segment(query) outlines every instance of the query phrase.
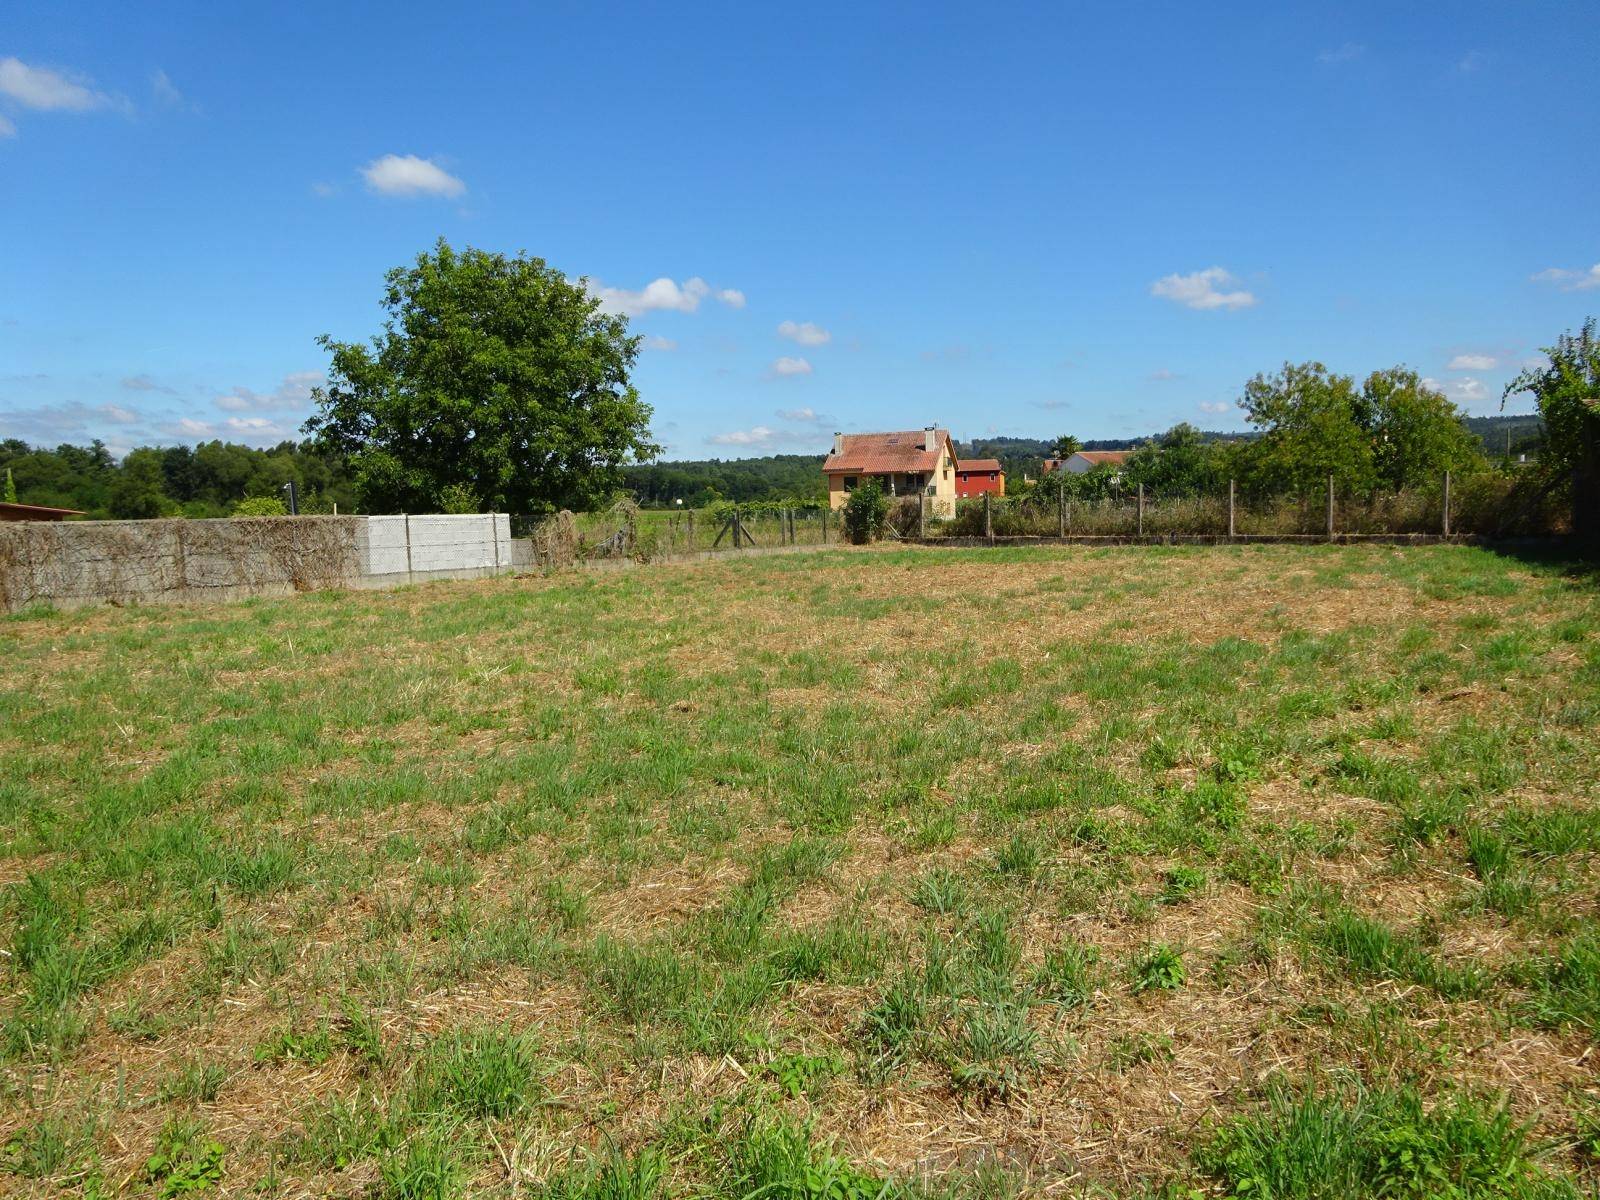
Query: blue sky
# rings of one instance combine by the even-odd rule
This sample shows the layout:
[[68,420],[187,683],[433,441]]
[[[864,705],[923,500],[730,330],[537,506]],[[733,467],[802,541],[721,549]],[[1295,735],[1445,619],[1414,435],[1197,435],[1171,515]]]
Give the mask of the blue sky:
[[1239,387],[1253,372],[1312,357],[1351,373],[1406,362],[1477,414],[1498,411],[1501,386],[1538,347],[1600,308],[1600,21],[1591,3],[725,6],[47,4],[13,0],[0,18],[0,434],[48,444],[99,436],[114,448],[216,437],[264,444],[295,433],[326,360],[314,337],[365,338],[377,330],[382,276],[438,239],[536,255],[593,284],[649,338],[635,376],[671,458],[823,451],[832,431],[946,424],[961,438],[992,433],[1110,437],[1156,431],[1181,420],[1236,429]]

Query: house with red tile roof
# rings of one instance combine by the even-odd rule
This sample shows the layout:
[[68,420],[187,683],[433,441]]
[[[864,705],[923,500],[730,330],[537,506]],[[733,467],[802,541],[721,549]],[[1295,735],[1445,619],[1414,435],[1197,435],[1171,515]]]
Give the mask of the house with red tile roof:
[[931,425],[920,431],[853,434],[835,433],[832,453],[826,457],[822,469],[827,482],[830,508],[841,509],[854,489],[865,478],[876,478],[887,497],[925,494],[930,498],[929,515],[953,516],[956,491],[957,456],[948,431]]
[[956,474],[956,495],[958,499],[988,494],[1003,497],[1005,493],[1005,475],[999,460],[992,458],[958,460]]

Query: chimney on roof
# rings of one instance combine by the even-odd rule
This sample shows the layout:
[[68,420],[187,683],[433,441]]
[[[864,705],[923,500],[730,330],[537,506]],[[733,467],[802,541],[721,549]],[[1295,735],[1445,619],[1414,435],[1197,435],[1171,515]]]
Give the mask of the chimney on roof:
[[842,455],[843,451],[843,436],[841,432],[835,431],[833,438],[833,454],[838,455]]
[[938,445],[938,432],[936,426],[930,425],[925,427],[923,440],[925,451],[932,451],[936,449]]

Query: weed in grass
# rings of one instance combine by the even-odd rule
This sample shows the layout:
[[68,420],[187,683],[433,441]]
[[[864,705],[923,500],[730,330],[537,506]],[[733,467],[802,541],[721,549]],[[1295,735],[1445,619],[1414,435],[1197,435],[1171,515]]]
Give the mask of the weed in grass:
[[729,1148],[728,1163],[720,1194],[747,1198],[770,1197],[774,1200],[884,1200],[890,1190],[887,1182],[862,1171],[831,1151],[810,1129],[756,1116]]
[[910,898],[914,904],[926,911],[943,915],[959,914],[967,907],[970,890],[960,876],[945,868],[935,867],[916,877],[912,885]]
[[836,1055],[814,1055],[799,1053],[787,1053],[775,1057],[762,1067],[763,1072],[774,1080],[780,1091],[796,1100],[803,1094],[810,1094],[844,1070],[844,1061]]
[[1020,1091],[1025,1077],[1036,1065],[1037,1033],[1028,1025],[1026,1007],[1006,1004],[985,1005],[969,1010],[944,1052],[952,1084],[958,1091],[986,1098],[1003,1099]]
[[1113,1073],[1122,1073],[1133,1067],[1157,1061],[1171,1061],[1174,1057],[1173,1040],[1170,1034],[1162,1033],[1158,1034],[1135,1032],[1113,1038],[1108,1045],[1106,1056],[1106,1069]]
[[1577,1200],[1578,1189],[1543,1166],[1527,1129],[1505,1110],[1462,1095],[1429,1110],[1416,1090],[1342,1093],[1294,1090],[1280,1084],[1271,1090],[1263,1112],[1228,1119],[1215,1128],[1196,1156],[1199,1166],[1231,1195],[1272,1197],[1284,1200],[1365,1200],[1369,1197],[1394,1197],[1398,1200],[1492,1200]]
[[1164,944],[1152,944],[1133,958],[1129,968],[1134,992],[1150,990],[1174,990],[1183,986],[1186,978],[1186,972],[1180,952],[1171,946]]
[[460,1150],[462,1139],[458,1130],[447,1126],[428,1125],[416,1132],[402,1144],[386,1153],[380,1162],[377,1182],[371,1193],[372,1200],[451,1200],[458,1196],[469,1171]]
[[0,1167],[24,1179],[43,1180],[81,1171],[93,1155],[100,1122],[93,1116],[82,1118],[46,1114],[16,1127],[0,1148]]
[[228,1077],[227,1069],[219,1063],[206,1063],[196,1058],[188,1060],[164,1080],[159,1089],[160,1098],[164,1101],[177,1101],[197,1104],[210,1103],[216,1099]]
[[158,1137],[155,1153],[146,1160],[143,1169],[143,1179],[155,1188],[161,1197],[170,1198],[207,1190],[219,1184],[223,1178],[225,1149],[220,1142],[203,1138],[201,1128],[193,1122],[169,1121]]
[[504,1026],[480,1026],[443,1033],[429,1044],[414,1081],[410,1106],[419,1113],[450,1113],[467,1118],[500,1118],[514,1115],[531,1106],[543,1088],[530,1040]]
[[1001,875],[1025,880],[1032,879],[1037,873],[1045,858],[1045,847],[1037,835],[1025,829],[1015,834],[994,853],[994,870]]
[[1182,903],[1192,898],[1203,890],[1207,882],[1207,877],[1205,871],[1195,868],[1181,865],[1168,870],[1164,877],[1164,883],[1160,898],[1162,904],[1169,905]]
[[1550,1028],[1576,1026],[1593,1034],[1600,1030],[1600,935],[1587,930],[1567,940],[1553,956],[1530,959],[1515,971],[1530,990],[1525,1012],[1534,1024]]
[[1069,941],[1048,950],[1033,978],[1034,989],[1041,998],[1067,1008],[1083,1007],[1088,1004],[1099,981],[1099,951],[1095,947]]
[[653,1200],[662,1193],[667,1164],[663,1155],[655,1148],[646,1148],[629,1158],[614,1148],[608,1153],[562,1171],[547,1181],[540,1193],[549,1200]]

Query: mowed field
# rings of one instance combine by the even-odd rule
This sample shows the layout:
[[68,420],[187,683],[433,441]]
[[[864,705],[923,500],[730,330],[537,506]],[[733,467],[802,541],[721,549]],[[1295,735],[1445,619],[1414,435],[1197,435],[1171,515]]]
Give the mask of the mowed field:
[[1580,1196],[1600,1179],[1600,593],[1592,577],[1469,548],[1324,547],[824,552],[182,608],[36,614],[0,621],[0,1123],[0,1193],[44,1195],[529,1196],[616,1200],[711,1196],[838,1200],[894,1195]]

